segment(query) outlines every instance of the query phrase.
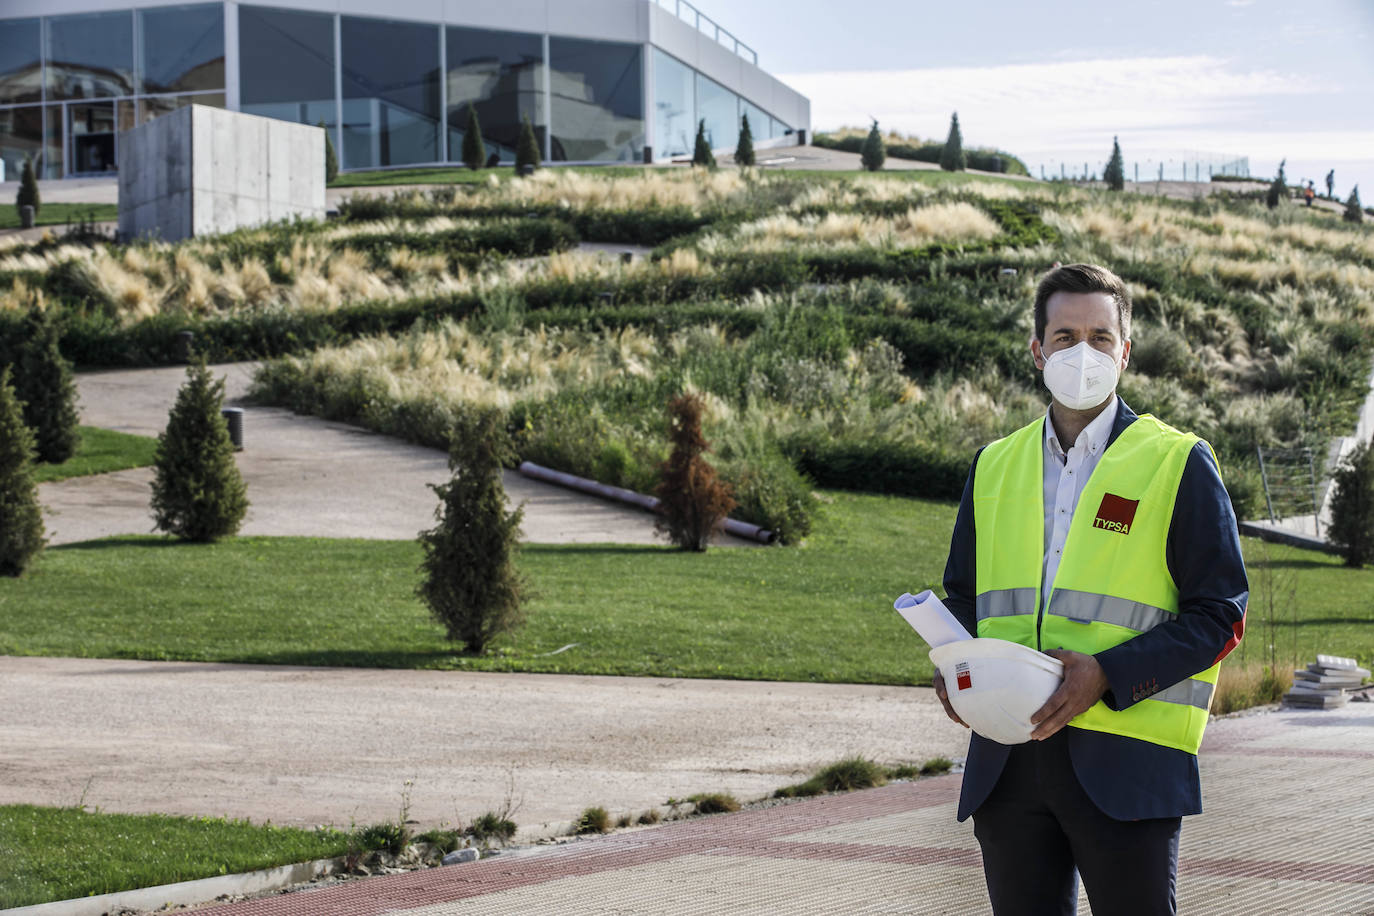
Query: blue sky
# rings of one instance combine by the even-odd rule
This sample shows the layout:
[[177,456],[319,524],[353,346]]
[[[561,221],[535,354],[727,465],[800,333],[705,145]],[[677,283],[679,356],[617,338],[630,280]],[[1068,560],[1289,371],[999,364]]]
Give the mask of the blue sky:
[[869,123],[942,141],[953,110],[959,112],[965,145],[997,146],[1036,162],[1065,160],[1098,169],[1119,135],[1130,178],[1132,161],[1186,151],[1248,156],[1251,174],[1269,178],[1285,156],[1289,180],[1312,178],[1321,190],[1327,170],[1336,169],[1336,193],[1343,198],[1358,180],[1365,205],[1374,204],[1374,0],[1140,0],[1133,2],[1066,0],[977,0],[973,2],[788,0],[784,3],[701,0],[695,5],[758,52],[761,67],[810,97],[815,129]]

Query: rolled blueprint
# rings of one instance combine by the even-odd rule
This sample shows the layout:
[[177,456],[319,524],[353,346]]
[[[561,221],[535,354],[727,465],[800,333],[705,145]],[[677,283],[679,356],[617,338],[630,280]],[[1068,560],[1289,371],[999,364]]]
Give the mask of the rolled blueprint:
[[956,641],[971,639],[970,635],[931,590],[927,589],[917,595],[904,594],[894,602],[894,608],[933,649]]

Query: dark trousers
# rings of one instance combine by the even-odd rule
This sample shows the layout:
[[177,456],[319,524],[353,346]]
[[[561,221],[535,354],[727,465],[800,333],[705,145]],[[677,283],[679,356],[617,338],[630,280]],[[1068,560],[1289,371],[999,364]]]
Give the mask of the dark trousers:
[[1082,880],[1095,916],[1175,916],[1175,882],[1181,818],[1117,821],[1103,814],[1082,790],[1070,761],[1066,729],[1045,741],[1027,743],[1013,748],[995,789],[973,815],[976,836],[981,846],[986,880],[995,916],[1075,916],[1078,879]]

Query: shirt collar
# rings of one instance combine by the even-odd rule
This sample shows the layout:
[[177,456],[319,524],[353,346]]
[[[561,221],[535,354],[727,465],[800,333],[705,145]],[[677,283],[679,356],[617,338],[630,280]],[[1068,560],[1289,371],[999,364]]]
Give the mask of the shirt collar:
[[[1113,393],[1107,407],[1085,427],[1078,437],[1078,441],[1070,445],[1070,449],[1077,445],[1083,445],[1091,456],[1100,456],[1106,447],[1112,431],[1117,413],[1117,396]],[[1051,454],[1062,460],[1066,458],[1068,449],[1063,448],[1058,440],[1048,408],[1045,420],[1045,442]]]

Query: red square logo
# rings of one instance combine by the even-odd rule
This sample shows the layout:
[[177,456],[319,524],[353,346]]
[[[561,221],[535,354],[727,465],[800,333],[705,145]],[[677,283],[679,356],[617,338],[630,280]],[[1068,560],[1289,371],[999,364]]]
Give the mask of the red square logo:
[[1093,522],[1094,528],[1128,535],[1135,516],[1139,501],[1129,499],[1109,493],[1105,493]]
[[957,690],[971,689],[971,675],[968,663],[964,662],[956,663],[955,671],[956,675]]

